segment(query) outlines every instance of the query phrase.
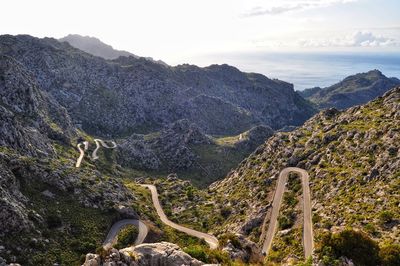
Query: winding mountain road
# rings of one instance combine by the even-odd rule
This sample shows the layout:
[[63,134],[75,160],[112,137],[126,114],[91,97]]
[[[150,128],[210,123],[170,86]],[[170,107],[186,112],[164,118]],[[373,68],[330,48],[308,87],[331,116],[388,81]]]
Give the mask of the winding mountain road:
[[[107,148],[112,149],[117,147],[117,144],[113,141],[111,141],[112,146],[107,145],[103,140],[99,139],[94,139],[95,143],[96,143],[96,147],[92,154],[92,158],[93,160],[97,160],[99,157],[97,156],[97,152],[100,147],[100,143],[104,148]],[[77,147],[80,153],[80,155],[77,160],[76,164],[76,168],[79,168],[81,164],[82,160],[84,156],[84,152],[87,151],[87,150],[89,146],[89,142],[88,141],[84,141],[77,144]],[[82,148],[82,145],[84,145],[84,148]]]
[[112,143],[112,146],[108,146],[103,140],[99,139],[94,139],[95,143],[96,143],[96,147],[92,154],[92,158],[93,160],[97,160],[99,157],[97,156],[97,152],[100,147],[100,143],[104,148],[107,148],[112,149],[117,147],[117,145],[114,141],[110,142]]
[[219,246],[218,240],[215,236],[194,230],[177,224],[169,220],[165,214],[160,204],[158,197],[158,193],[156,187],[153,185],[142,185],[142,186],[147,188],[151,191],[153,204],[162,222],[167,225],[177,230],[185,233],[192,236],[202,239],[204,239],[210,247],[211,249],[215,249]]
[[[88,141],[83,141],[85,142],[81,142],[77,144],[77,147],[80,152],[80,155],[77,160],[76,164],[76,168],[80,167],[82,160],[84,156],[84,152],[88,149],[89,143]],[[84,148],[82,148],[82,145],[84,145]]]
[[148,233],[148,229],[147,225],[142,222],[142,221],[134,219],[125,219],[117,222],[113,224],[113,225],[110,229],[104,242],[103,243],[103,247],[105,248],[113,246],[116,242],[117,240],[117,236],[120,230],[124,227],[128,225],[133,225],[137,227],[138,229],[138,235],[135,241],[134,245],[137,245],[142,244]]
[[312,225],[311,198],[309,184],[309,176],[307,172],[303,169],[294,167],[289,167],[284,169],[280,173],[274,197],[272,205],[272,212],[265,241],[262,250],[263,254],[268,255],[270,250],[277,226],[277,220],[285,188],[289,173],[294,172],[299,174],[302,181],[303,195],[303,214],[304,218],[303,225],[303,243],[305,259],[312,255],[314,247],[314,241]]

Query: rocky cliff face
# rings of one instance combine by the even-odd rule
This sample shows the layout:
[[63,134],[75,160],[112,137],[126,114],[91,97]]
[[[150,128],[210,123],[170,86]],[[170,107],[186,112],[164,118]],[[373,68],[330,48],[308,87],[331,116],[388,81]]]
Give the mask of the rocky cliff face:
[[319,108],[329,108],[333,107],[339,109],[343,109],[362,104],[374,99],[379,96],[381,96],[387,91],[395,86],[400,84],[400,80],[396,78],[388,78],[376,69],[371,71],[350,76],[338,83],[329,87],[323,88],[314,88],[305,90],[300,93],[303,97],[318,105]]
[[[382,243],[386,241],[399,243],[398,224],[400,217],[398,211],[398,198],[396,192],[398,187],[400,163],[399,151],[400,135],[400,87],[388,91],[384,96],[362,106],[354,107],[342,112],[332,109],[324,110],[309,120],[301,127],[290,133],[278,133],[269,139],[225,179],[212,185],[211,191],[217,195],[223,195],[227,200],[222,206],[232,206],[229,216],[223,224],[223,230],[238,232],[247,235],[260,234],[264,218],[268,212],[273,193],[275,181],[279,173],[284,167],[295,166],[306,169],[310,175],[314,228],[317,242],[319,234],[326,230],[337,231],[349,226],[363,231]],[[294,225],[290,235],[284,238],[298,239],[301,244],[301,234],[297,234],[296,224],[302,223],[296,215],[292,218]],[[388,212],[391,219],[386,220],[381,217]],[[288,253],[277,256],[284,257]],[[276,247],[280,245],[277,240]],[[284,216],[286,210],[282,210]]]
[[[109,178],[92,168],[76,169],[74,165],[77,154],[73,147],[80,134],[73,126],[67,111],[42,89],[30,71],[14,59],[0,54],[0,223],[0,257],[6,258],[8,262],[21,262],[31,265],[41,265],[49,263],[40,255],[49,250],[57,249],[57,246],[64,245],[63,249],[69,249],[68,241],[77,241],[76,231],[86,232],[91,246],[103,236],[90,235],[98,230],[97,226],[108,226],[111,220],[123,215],[135,199],[135,195],[113,177]],[[97,220],[97,225],[84,226],[83,223],[90,223],[93,218]],[[60,258],[50,257],[50,261],[60,261]],[[130,215],[136,216],[131,208]],[[99,220],[98,216],[102,216],[105,220]],[[80,213],[86,216],[81,218]]]
[[238,134],[258,124],[266,124],[275,129],[288,125],[299,125],[314,113],[314,109],[294,91],[292,85],[278,80],[272,80],[262,75],[245,73],[226,65],[215,65],[205,68],[187,65],[171,67],[134,57],[123,57],[110,61],[90,55],[72,47],[66,42],[61,43],[53,39],[39,39],[28,36],[16,36],[2,35],[0,39],[0,53],[12,57],[33,73],[41,87],[48,92],[63,106],[67,109],[74,122],[81,125],[87,131],[101,135],[109,134],[118,135],[153,131],[182,118],[186,118],[202,127],[209,134]]
[[248,155],[254,149],[274,133],[271,128],[264,126],[258,126],[237,136],[225,138],[215,138],[207,135],[195,124],[185,119],[171,124],[166,128],[159,132],[153,133],[146,135],[134,134],[128,138],[119,143],[118,156],[117,161],[124,167],[168,173],[174,172],[183,178],[190,179],[197,184],[204,186],[225,176],[228,171]]
[[71,120],[65,109],[44,92],[40,90],[33,76],[23,66],[13,59],[9,57],[0,55],[0,107],[1,111],[0,116],[2,123],[0,138],[0,146],[17,150],[25,155],[46,156],[54,153],[50,144],[50,139],[57,140],[68,143],[75,134],[75,130],[72,126]]
[[189,145],[204,144],[211,144],[211,138],[205,135],[197,125],[189,123],[189,120],[179,120],[160,132],[149,135],[141,135],[135,134],[120,144],[120,160],[125,166],[129,166],[133,168],[137,168],[157,170],[164,168],[172,171],[182,169],[187,169],[194,163],[196,156],[191,150]]

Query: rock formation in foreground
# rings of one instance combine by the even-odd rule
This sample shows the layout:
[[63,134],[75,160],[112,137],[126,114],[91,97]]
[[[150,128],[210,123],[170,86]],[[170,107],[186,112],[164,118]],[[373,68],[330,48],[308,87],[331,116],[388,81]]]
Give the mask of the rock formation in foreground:
[[166,242],[159,242],[161,243],[143,244],[136,246],[128,247],[120,250],[112,249],[103,251],[103,254],[87,254],[84,264],[81,266],[97,266],[110,265],[133,266],[148,266],[157,265],[180,266],[199,266],[205,264],[200,261],[191,257],[191,256],[184,252],[177,245]]

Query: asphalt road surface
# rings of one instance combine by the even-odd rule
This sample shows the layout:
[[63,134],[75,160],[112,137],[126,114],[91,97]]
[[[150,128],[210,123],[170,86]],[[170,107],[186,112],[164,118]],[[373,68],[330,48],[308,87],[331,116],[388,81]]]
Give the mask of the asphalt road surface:
[[103,140],[99,139],[94,139],[95,143],[96,143],[96,147],[92,154],[92,158],[93,160],[97,160],[98,159],[97,152],[100,147],[100,143],[104,148],[110,148],[108,149],[116,148],[117,144],[113,141],[111,142],[112,144],[112,146],[108,146]]
[[125,219],[117,222],[113,224],[113,225],[110,229],[104,242],[103,243],[103,247],[110,247],[114,245],[117,241],[117,236],[120,230],[124,227],[128,225],[133,225],[137,227],[138,229],[138,235],[135,241],[134,245],[137,245],[142,244],[148,233],[148,229],[147,225],[142,222],[142,221],[134,219]]
[[[88,148],[89,143],[86,141],[82,142],[81,142],[77,144],[77,147],[80,152],[80,155],[77,160],[76,165],[77,168],[80,167],[82,160],[84,156],[84,153]],[[82,145],[84,145],[84,148],[82,148]]]
[[[104,148],[108,148],[112,149],[117,147],[117,144],[113,141],[111,142],[112,146],[107,145],[103,140],[99,139],[95,139],[96,147],[92,154],[92,159],[94,160],[98,159],[97,152],[100,147],[100,145],[104,147]],[[76,165],[77,168],[80,167],[82,160],[84,156],[84,152],[88,149],[89,145],[89,143],[88,141],[84,141],[77,144],[77,147],[80,153],[80,155],[77,160]],[[82,148],[82,145],[84,145],[84,148]]]
[[169,220],[165,214],[160,204],[158,197],[158,193],[156,187],[153,185],[142,185],[142,186],[147,188],[151,191],[153,204],[162,222],[167,225],[177,230],[185,233],[192,236],[202,239],[204,239],[210,247],[212,249],[213,249],[217,248],[219,244],[218,240],[215,236],[194,230],[177,224]]
[[314,241],[312,225],[311,198],[309,184],[309,176],[307,172],[303,169],[294,167],[289,167],[284,169],[280,173],[272,205],[272,212],[265,241],[262,250],[263,254],[268,255],[269,250],[270,250],[277,226],[277,220],[284,192],[285,192],[285,186],[290,172],[294,172],[299,174],[302,181],[303,195],[303,213],[304,217],[303,226],[303,243],[305,259],[312,255],[314,247]]

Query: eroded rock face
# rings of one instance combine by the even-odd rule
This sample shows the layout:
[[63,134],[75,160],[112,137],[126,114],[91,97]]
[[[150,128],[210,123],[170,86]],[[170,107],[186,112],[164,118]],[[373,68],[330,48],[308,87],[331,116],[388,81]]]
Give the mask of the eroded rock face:
[[257,262],[262,261],[261,252],[261,250],[259,246],[255,243],[245,238],[245,236],[240,234],[236,234],[238,243],[233,243],[229,240],[226,245],[222,248],[222,250],[228,253],[230,257],[233,261],[237,261],[238,260],[249,263],[250,262]]
[[206,136],[198,126],[186,120],[179,120],[160,132],[159,135],[156,135],[147,139],[142,135],[135,134],[119,145],[119,150],[120,152],[119,159],[123,165],[134,167],[138,167],[146,169],[159,169],[161,168],[174,170],[177,169],[186,169],[192,165],[196,159],[197,156],[192,152],[189,146],[191,144],[209,144],[212,140],[207,136]]
[[68,143],[71,137],[75,136],[75,132],[70,119],[65,109],[44,92],[41,91],[34,77],[29,73],[25,67],[12,58],[6,56],[0,55],[0,120],[1,124],[0,131],[0,146],[17,150],[24,154],[44,157],[54,155],[54,151],[49,143],[51,139]]
[[187,119],[203,128],[207,134],[234,135],[247,130],[258,124],[265,124],[275,129],[281,128],[287,125],[300,125],[315,112],[312,106],[294,91],[292,84],[277,80],[273,80],[259,74],[244,73],[233,67],[226,65],[214,65],[204,68],[188,65],[172,67],[141,58],[129,57],[120,57],[112,61],[93,56],[74,48],[67,43],[48,38],[40,39],[24,35],[17,36],[3,35],[0,39],[0,53],[15,58],[36,77],[39,85],[50,94],[62,105],[67,108],[75,123],[81,124],[85,131],[99,135],[125,135],[141,130],[147,133],[163,127],[180,119]]
[[83,266],[119,265],[140,266],[167,265],[170,266],[195,266],[204,265],[204,263],[193,258],[189,255],[181,250],[177,245],[167,242],[159,242],[161,243],[143,244],[132,247],[125,248],[120,250],[112,249],[106,252],[108,254],[103,258],[96,254],[87,254],[85,262]]

